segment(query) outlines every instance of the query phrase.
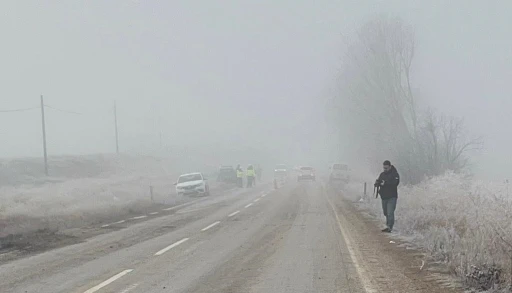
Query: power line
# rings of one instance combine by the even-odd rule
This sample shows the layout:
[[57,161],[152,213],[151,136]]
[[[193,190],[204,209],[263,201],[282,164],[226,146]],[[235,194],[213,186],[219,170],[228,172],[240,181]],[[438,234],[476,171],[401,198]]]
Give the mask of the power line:
[[27,111],[35,109],[39,109],[41,107],[33,107],[29,108],[22,108],[18,109],[4,110],[0,110],[0,113],[15,112],[20,112]]
[[48,108],[58,111],[68,113],[79,115],[82,115],[82,113],[75,112],[73,111],[65,110],[53,107],[46,104],[44,105],[47,109]]

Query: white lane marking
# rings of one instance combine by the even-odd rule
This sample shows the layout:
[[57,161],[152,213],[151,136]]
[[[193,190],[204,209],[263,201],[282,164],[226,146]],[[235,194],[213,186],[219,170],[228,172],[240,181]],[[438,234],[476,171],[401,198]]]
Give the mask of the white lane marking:
[[248,208],[254,204],[252,203],[251,203],[247,205],[246,204],[245,208]]
[[160,212],[151,212],[153,213],[149,213],[149,215],[155,215],[159,213]]
[[140,285],[137,283],[135,284],[134,284],[128,287],[119,293],[127,293],[131,291]]
[[215,222],[208,226],[202,229],[201,231],[206,231],[215,226],[219,224],[220,222],[221,221],[216,221],[218,222]]
[[205,207],[194,209],[187,209],[181,210],[176,213],[179,213],[180,214],[193,212],[198,211],[204,210],[211,207],[208,206],[206,207]]
[[181,240],[172,244],[161,250],[156,253],[155,252],[155,256],[159,256],[165,253],[171,249],[189,240],[189,238],[185,238]]
[[123,220],[109,224],[107,224],[100,226],[103,228],[108,227],[112,225],[124,223],[125,221],[126,220]]
[[186,203],[171,207],[163,209],[164,211],[168,211],[172,210],[177,209],[184,206],[190,205],[201,200],[206,200],[204,199],[197,199]]
[[264,197],[268,194],[264,193],[266,194],[262,194],[261,197]]
[[258,198],[254,200],[254,203],[258,202],[260,199]]
[[231,217],[236,215],[241,212],[239,211],[235,211],[237,212],[234,212],[228,215],[228,217]]
[[115,275],[103,282],[91,288],[84,292],[85,293],[92,293],[96,292],[106,286],[112,283],[118,279],[133,271],[133,269],[127,269],[129,270],[125,270]]
[[129,220],[136,220],[146,218],[148,217],[145,215],[142,216],[139,216],[130,218]]
[[377,293],[378,291],[374,289],[368,273],[364,268],[365,267],[360,266],[356,254],[355,250],[351,242],[350,236],[345,228],[342,224],[342,222],[333,204],[327,195],[324,192],[324,195],[328,202],[331,208],[334,213],[337,223],[343,239],[342,239],[345,243],[351,259],[358,274],[361,282],[366,293]]

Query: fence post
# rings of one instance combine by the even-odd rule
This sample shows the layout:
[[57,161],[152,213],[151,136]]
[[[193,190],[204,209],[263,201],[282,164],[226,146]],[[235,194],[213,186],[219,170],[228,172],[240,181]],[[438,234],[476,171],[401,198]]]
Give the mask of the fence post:
[[364,182],[364,194],[363,194],[365,201],[367,197],[367,182]]
[[153,191],[153,187],[154,186],[150,185],[150,192],[151,202],[153,203],[154,202]]

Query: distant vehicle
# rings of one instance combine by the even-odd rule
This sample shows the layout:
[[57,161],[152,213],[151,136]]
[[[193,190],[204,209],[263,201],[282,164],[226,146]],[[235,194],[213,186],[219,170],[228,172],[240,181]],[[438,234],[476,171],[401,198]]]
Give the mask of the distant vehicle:
[[316,181],[316,178],[315,173],[313,168],[308,166],[304,166],[299,168],[299,172],[298,176],[297,181],[308,180]]
[[195,194],[206,195],[206,196],[210,195],[210,190],[209,186],[208,181],[203,174],[198,172],[199,173],[194,173],[184,174],[180,176],[175,184],[176,188],[176,193],[179,195],[190,195]]
[[339,163],[335,163],[331,165],[330,169],[329,182],[339,182],[348,183],[350,179],[350,177],[348,165]]
[[232,166],[221,166],[219,169],[218,177],[217,178],[217,182],[230,183],[236,183],[237,178],[236,171]]
[[284,164],[278,164],[277,166],[276,164],[275,171],[276,172],[281,171],[288,172],[288,169],[286,165]]
[[274,172],[274,188],[277,189],[284,185],[286,182],[288,178],[288,175],[286,170],[284,169],[276,169]]

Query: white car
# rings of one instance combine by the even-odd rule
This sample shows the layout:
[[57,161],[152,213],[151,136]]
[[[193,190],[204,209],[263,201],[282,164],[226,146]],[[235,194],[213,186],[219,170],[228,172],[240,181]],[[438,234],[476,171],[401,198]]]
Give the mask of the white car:
[[328,169],[330,169],[329,182],[339,182],[348,183],[350,180],[350,174],[349,170],[348,165],[340,163],[335,163]]
[[176,188],[176,193],[179,195],[188,195],[195,194],[206,195],[206,196],[210,195],[210,190],[208,180],[204,177],[202,173],[191,173],[187,174],[184,174],[180,176],[175,184]]
[[285,171],[286,173],[287,169],[287,166],[284,164],[278,164],[277,166],[276,164],[275,171]]

